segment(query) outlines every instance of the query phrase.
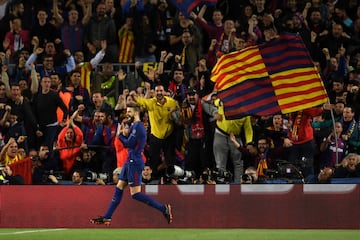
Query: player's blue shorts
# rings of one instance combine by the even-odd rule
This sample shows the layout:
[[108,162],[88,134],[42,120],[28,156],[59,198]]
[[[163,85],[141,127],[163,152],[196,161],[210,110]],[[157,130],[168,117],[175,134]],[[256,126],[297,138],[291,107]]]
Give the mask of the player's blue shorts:
[[144,163],[141,159],[141,161],[128,160],[124,165],[119,175],[119,180],[127,181],[130,187],[140,186],[142,182],[142,172],[144,168]]

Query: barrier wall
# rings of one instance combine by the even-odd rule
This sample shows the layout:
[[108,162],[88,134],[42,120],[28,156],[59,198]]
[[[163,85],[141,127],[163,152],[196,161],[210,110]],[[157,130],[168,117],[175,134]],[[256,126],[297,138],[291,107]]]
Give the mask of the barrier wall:
[[[143,204],[131,199],[130,195],[127,190],[121,203],[113,217],[111,228],[262,228],[273,229],[277,228],[340,229],[360,229],[360,185],[352,184],[301,185],[283,184],[269,184],[265,185],[208,185],[144,186],[143,191],[162,202],[172,202],[174,210],[174,224],[168,225],[161,213]],[[104,227],[91,225],[89,219],[105,213],[114,191],[114,186],[0,186],[0,228],[81,228]]]

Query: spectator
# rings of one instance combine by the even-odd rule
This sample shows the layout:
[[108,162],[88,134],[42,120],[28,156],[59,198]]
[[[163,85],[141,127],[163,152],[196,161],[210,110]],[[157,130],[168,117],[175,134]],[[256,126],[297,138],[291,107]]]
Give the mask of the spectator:
[[[349,36],[345,36],[343,29],[343,26],[339,23],[333,23],[331,33],[327,35],[325,35],[318,39],[318,41],[319,45],[317,49],[320,50],[327,48],[331,57],[335,57],[340,47],[344,47],[346,51],[350,41]],[[323,68],[324,67],[326,62],[324,58],[320,58],[321,67]]]
[[70,111],[71,115],[77,109],[80,104],[82,104],[88,109],[90,108],[91,104],[89,92],[86,88],[82,87],[80,83],[81,79],[81,73],[80,71],[75,69],[69,73],[69,77],[70,81],[69,86],[66,88],[72,95],[70,102]]
[[[79,170],[75,170],[72,174],[71,179],[72,184],[75,185],[86,185],[86,183],[84,181],[85,176],[84,172],[83,172]],[[49,177],[50,181],[54,184],[65,184],[65,182],[57,179],[54,175],[50,174]]]
[[98,110],[95,110],[92,116],[93,117],[83,116],[78,113],[81,112],[85,109],[84,105],[78,105],[78,110],[74,112],[73,117],[74,115],[74,121],[81,123],[82,127],[82,130],[84,134],[84,142],[85,144],[89,144],[92,140],[95,134],[96,130],[101,124],[101,119],[104,118],[104,113]]
[[28,154],[32,162],[32,184],[37,185],[43,184],[47,184],[48,180],[48,177],[49,173],[53,172],[59,169],[59,162],[57,162],[58,158],[54,156],[54,152],[50,153],[49,148],[46,144],[42,144],[39,149],[39,152],[34,149],[30,150]]
[[108,41],[104,40],[100,42],[101,48],[101,50],[88,62],[84,62],[84,52],[81,50],[76,50],[74,56],[74,58],[77,70],[81,71],[81,81],[80,79],[81,86],[85,88],[90,92],[95,89],[96,90],[97,89],[93,86],[93,89],[91,89],[91,85],[94,85],[95,85],[94,81],[91,81],[91,76],[93,72],[97,67],[98,65],[103,59],[105,55],[107,47],[107,42]]
[[84,34],[84,43],[87,48],[87,54],[89,59],[97,53],[101,48],[101,41],[106,39],[107,43],[107,48],[105,56],[103,62],[117,62],[117,58],[118,48],[116,42],[116,28],[113,19],[107,16],[105,11],[106,9],[104,3],[101,2],[97,5],[95,13],[91,18],[85,30]]
[[57,108],[61,109],[63,113],[63,118],[59,126],[63,127],[66,123],[68,114],[68,110],[66,106],[62,100],[57,92],[51,90],[51,80],[49,76],[44,76],[41,80],[41,91],[35,96],[33,104],[33,110],[38,122],[40,128],[38,133],[38,137],[41,138],[41,142],[45,142],[50,149],[56,140],[59,129],[58,121],[57,116]]
[[20,88],[18,84],[12,84],[11,86],[10,95],[11,93],[9,100],[8,98],[7,106],[8,104],[11,108],[11,114],[17,115],[17,120],[19,124],[20,125],[24,126],[26,131],[26,135],[30,138],[28,139],[29,147],[35,147],[31,145],[35,143],[35,139],[32,139],[32,136],[34,136],[38,129],[39,131],[39,126],[33,112],[29,101],[21,95],[21,93]]
[[174,15],[166,0],[158,0],[158,4],[155,13],[152,17],[154,23],[153,25],[156,30],[156,33],[155,46],[157,46],[156,53],[156,58],[159,59],[161,51],[170,51],[170,46],[169,41],[171,31],[172,33],[172,29],[174,22],[173,15],[174,17]]
[[[24,4],[22,0],[14,0],[12,1],[7,1],[11,3],[9,4],[8,5],[8,10],[5,14],[0,21],[0,30],[1,28],[0,35],[0,44],[4,41],[5,36],[7,32],[11,31],[10,24],[11,20],[20,17],[22,22],[27,25],[24,29],[30,30],[29,29],[30,23],[27,22],[25,16],[24,12],[25,12]],[[1,44],[0,48],[2,50],[3,46]]]
[[11,138],[10,138],[7,144],[1,149],[0,156],[0,164],[8,165],[18,161],[21,160],[21,155],[18,154],[18,145],[15,139]]
[[175,63],[178,57],[179,59],[179,63],[181,67],[185,72],[189,74],[193,74],[195,73],[195,69],[199,60],[200,60],[200,55],[202,51],[201,47],[199,42],[195,42],[194,35],[194,33],[189,30],[185,29],[181,35],[181,51],[179,52],[174,52],[174,54],[178,54],[175,57]]
[[335,125],[335,134],[333,131],[329,134],[327,138],[324,138],[324,139],[320,146],[320,151],[324,154],[321,154],[320,159],[320,168],[322,169],[326,167],[334,168],[336,164],[337,164],[339,160],[343,159],[347,151],[345,142],[341,137],[343,131],[343,127],[341,123],[342,122],[336,122]]
[[60,159],[62,164],[62,168],[68,176],[71,174],[71,171],[76,160],[80,153],[80,147],[83,141],[83,134],[80,128],[75,125],[71,117],[68,125],[61,130],[58,136],[57,143],[57,147],[55,150],[59,151]]
[[[248,156],[248,160],[252,160],[252,162],[248,168],[254,167],[254,168],[256,172],[256,180],[258,180],[258,178],[265,179],[269,177],[266,171],[270,169],[273,169],[274,161],[275,160],[273,157],[272,151],[270,148],[269,139],[264,135],[259,136],[258,138],[256,147],[257,147],[256,151],[251,153],[246,149],[240,145],[240,144],[236,139],[235,135],[234,134],[230,134],[229,138],[232,143],[233,141],[233,143],[238,150],[241,151],[244,156],[244,157]],[[244,174],[246,174],[245,171]]]
[[[290,142],[286,142],[285,147],[289,148],[288,161],[295,165],[301,165],[300,168],[305,178],[310,177],[314,174],[314,162],[315,146],[313,129],[311,125],[311,119],[322,114],[322,108],[310,108],[289,114],[288,120],[290,124],[288,131]],[[328,105],[325,106],[329,107]]]
[[145,165],[143,170],[142,171],[142,184],[149,185],[155,185],[159,184],[159,180],[153,179],[152,176],[152,172],[153,172],[150,166],[149,165]]
[[102,161],[102,172],[106,172],[110,175],[116,167],[116,153],[114,143],[116,137],[117,127],[117,122],[114,121],[114,116],[112,111],[108,111],[105,109],[101,109],[102,114],[100,116],[102,117],[101,121],[101,125],[97,127],[95,134],[93,138],[87,147],[91,147],[93,145],[100,146],[96,150],[97,154]]
[[24,180],[22,176],[20,175],[14,175],[9,165],[5,165],[4,167],[0,167],[0,185],[22,185],[24,184]]
[[41,48],[44,48],[46,43],[49,42],[55,42],[53,43],[58,44],[62,41],[61,40],[60,34],[58,30],[55,26],[48,22],[48,15],[46,11],[46,9],[41,8],[37,10],[37,15],[36,13],[37,20],[31,30],[31,39],[35,38],[36,36],[39,40],[39,45],[37,45]]
[[134,21],[133,17],[127,16],[124,25],[119,29],[117,33],[119,41],[119,49],[118,62],[121,63],[133,63],[134,61],[134,54],[135,46],[134,31],[133,27]]
[[180,115],[178,123],[181,127],[181,133],[183,133],[181,148],[177,149],[185,154],[185,170],[192,171],[196,172],[195,173],[198,179],[205,168],[206,156],[205,150],[207,149],[204,143],[206,133],[205,130],[205,118],[204,114],[206,113],[213,117],[217,120],[221,120],[221,116],[216,112],[218,111],[216,107],[200,99],[196,90],[190,87],[186,92],[186,98],[181,105],[180,110]]
[[[54,63],[54,57],[51,55],[47,55],[43,58],[43,62],[42,66],[37,65],[36,67],[36,71],[40,73],[40,77],[42,77],[46,75],[49,76],[54,72],[59,73],[60,77],[64,77],[67,73],[75,69],[75,64],[74,59],[69,50],[64,50],[64,54],[65,54],[67,58],[67,62],[65,65],[57,66]],[[30,56],[27,60],[25,65],[28,70],[32,70],[31,66],[30,65],[31,63],[35,63],[39,55],[43,53],[43,48],[37,48]]]
[[168,90],[170,92],[170,96],[175,100],[177,101],[179,105],[186,99],[186,91],[187,87],[184,81],[185,77],[185,74],[183,69],[181,68],[175,68],[172,73],[172,78],[169,85]]
[[135,21],[134,24],[134,40],[135,48],[134,50],[135,62],[140,61],[141,63],[150,62],[156,62],[156,58],[155,53],[157,47],[155,44],[156,32],[154,31],[150,21],[150,16],[146,15],[143,15],[139,21]]
[[27,30],[22,29],[21,17],[15,17],[17,18],[13,18],[10,22],[11,27],[11,31],[7,32],[4,39],[3,44],[4,51],[9,51],[8,56],[9,54],[12,63],[14,63],[21,50],[29,49],[30,45],[30,32]]
[[358,154],[353,153],[349,153],[334,170],[333,177],[334,178],[343,178],[360,177],[360,158]]
[[284,145],[288,144],[290,142],[287,131],[284,127],[284,120],[282,115],[280,114],[274,114],[272,117],[272,124],[269,126],[265,128],[264,133],[268,138],[270,141],[270,147],[273,154],[274,161],[276,159],[283,159],[286,154],[284,147]]
[[72,54],[74,55],[76,51],[82,49],[83,45],[83,36],[85,27],[89,21],[91,16],[92,10],[92,4],[88,3],[85,1],[78,1],[82,8],[83,17],[79,22],[79,12],[75,9],[71,9],[67,12],[68,16],[68,21],[65,21],[59,11],[58,4],[58,0],[53,0],[53,16],[56,21],[60,26],[61,40],[63,44],[65,49],[69,49]]
[[5,136],[5,142],[12,138],[16,139],[18,144],[18,147],[21,148],[25,149],[26,153],[28,150],[28,145],[26,131],[23,125],[17,121],[17,116],[8,112],[7,116],[8,122],[8,126],[4,128]]
[[149,163],[154,172],[154,177],[159,178],[158,168],[161,162],[161,152],[163,152],[165,159],[167,165],[173,165],[175,162],[175,143],[174,120],[171,116],[171,112],[175,111],[179,108],[177,102],[173,99],[169,97],[165,96],[164,86],[159,85],[155,87],[155,97],[147,99],[133,95],[137,103],[141,105],[144,109],[148,111],[151,130],[149,142],[150,148],[150,156]]
[[359,138],[359,129],[358,124],[355,118],[354,119],[355,113],[352,106],[346,106],[343,111],[343,115],[339,122],[341,122],[343,127],[343,131],[341,137],[345,142],[347,146],[347,149],[348,153],[357,153],[359,150],[360,143]]
[[235,120],[229,120],[225,119],[224,114],[224,108],[222,104],[219,99],[215,100],[215,106],[219,107],[218,113],[222,115],[224,119],[216,121],[216,127],[214,137],[213,146],[213,150],[216,164],[216,168],[226,171],[228,158],[232,160],[234,171],[234,182],[240,183],[241,177],[244,171],[243,166],[243,160],[241,154],[232,142],[229,141],[229,136],[231,133],[235,135],[238,142],[242,142],[240,135],[244,133],[245,139],[245,144],[244,144],[251,154],[255,153],[256,149],[253,142],[253,130],[251,125],[250,116]]

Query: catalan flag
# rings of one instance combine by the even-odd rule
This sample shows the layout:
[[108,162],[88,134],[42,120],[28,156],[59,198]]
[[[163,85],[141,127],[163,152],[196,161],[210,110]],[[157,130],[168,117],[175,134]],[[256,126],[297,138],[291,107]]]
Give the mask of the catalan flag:
[[295,34],[286,33],[271,41],[258,46],[252,46],[239,51],[230,53],[222,56],[212,70],[211,80],[215,82],[215,88],[218,92],[218,96],[222,101],[224,105],[225,117],[228,119],[237,119],[247,115],[253,115],[264,116],[276,113],[289,113],[320,105],[328,102],[328,97],[321,78],[316,69],[304,44],[299,36]]
[[216,6],[217,2],[217,0],[170,0],[171,4],[177,8],[184,16],[188,17],[190,12],[196,7],[201,5]]

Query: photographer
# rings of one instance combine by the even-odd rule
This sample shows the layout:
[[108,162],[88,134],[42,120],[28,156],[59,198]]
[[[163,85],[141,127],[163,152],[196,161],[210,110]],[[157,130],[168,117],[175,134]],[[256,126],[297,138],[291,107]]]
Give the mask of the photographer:
[[6,166],[0,166],[0,185],[22,185],[24,184],[24,180],[22,176],[18,175],[13,175],[13,173],[9,165],[4,165]]
[[54,175],[49,174],[49,178],[53,184],[58,185],[72,185],[70,184],[77,185],[86,185],[86,183],[84,181],[85,176],[84,172],[79,170],[75,170],[72,175],[72,177],[71,182],[68,181],[64,181],[59,179]]

